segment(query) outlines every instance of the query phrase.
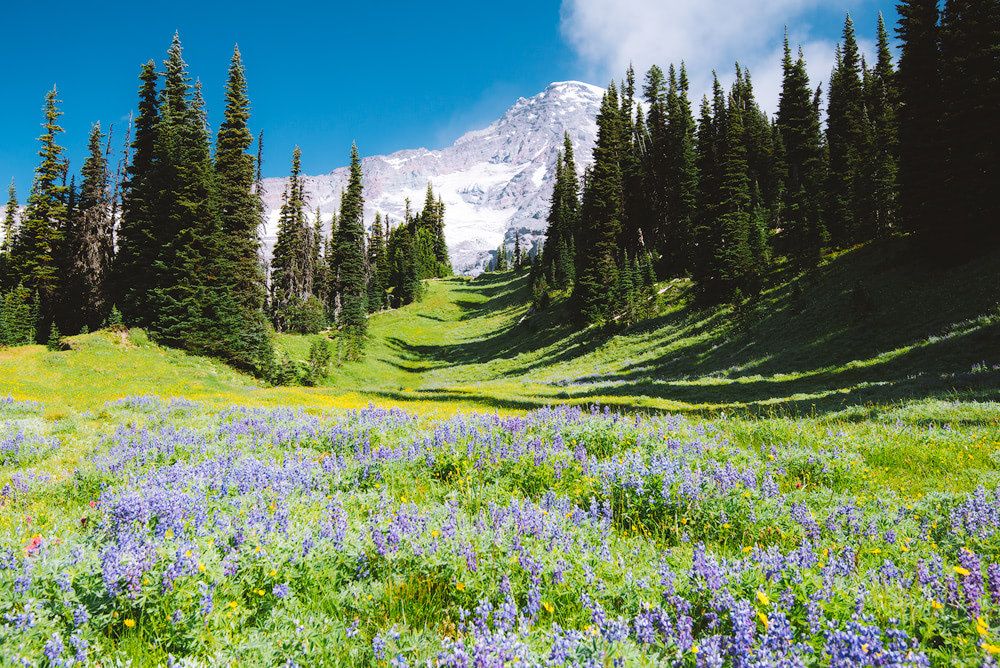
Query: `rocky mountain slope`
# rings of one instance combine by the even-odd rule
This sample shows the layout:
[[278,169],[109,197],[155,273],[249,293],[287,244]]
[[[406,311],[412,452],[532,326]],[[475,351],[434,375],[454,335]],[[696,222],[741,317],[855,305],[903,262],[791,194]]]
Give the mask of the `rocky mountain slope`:
[[[503,240],[511,247],[517,234],[534,244],[544,236],[557,154],[562,147],[564,132],[570,133],[580,174],[590,161],[597,130],[596,117],[604,90],[581,82],[557,82],[530,99],[520,98],[501,118],[486,128],[465,134],[451,146],[441,150],[403,150],[387,156],[372,156],[362,160],[366,226],[371,224],[377,211],[397,226],[402,219],[407,198],[415,212],[422,207],[429,181],[445,203],[445,234],[456,273],[476,274],[483,270]],[[343,166],[325,175],[305,177],[310,209],[319,208],[326,224],[339,206],[340,194],[347,184],[348,168]],[[272,178],[264,181],[267,222],[264,234],[265,251],[268,257],[277,233],[277,219],[287,179]]]

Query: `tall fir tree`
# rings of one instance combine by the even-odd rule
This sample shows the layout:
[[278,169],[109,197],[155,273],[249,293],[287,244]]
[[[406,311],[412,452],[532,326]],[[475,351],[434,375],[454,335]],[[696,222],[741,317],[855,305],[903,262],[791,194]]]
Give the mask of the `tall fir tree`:
[[944,250],[950,255],[955,251],[954,239],[949,235],[945,213],[945,183],[940,171],[945,164],[944,144],[941,134],[941,123],[943,112],[938,26],[939,13],[937,0],[902,0],[897,6],[900,17],[897,27],[897,33],[902,43],[896,78],[900,101],[898,130],[899,144],[899,201],[902,220],[907,228],[920,234],[927,255],[934,256]]
[[253,143],[253,136],[249,129],[250,106],[244,67],[237,45],[232,56],[225,91],[224,118],[217,134],[215,146],[215,186],[219,208],[219,257],[213,260],[219,271],[218,282],[230,286],[232,312],[237,318],[229,327],[239,329],[239,334],[228,346],[229,359],[234,365],[263,371],[270,363],[274,354],[270,339],[270,332],[264,312],[266,293],[265,279],[258,258],[261,201],[256,188],[255,158],[247,152]]
[[784,175],[786,201],[783,207],[782,250],[800,266],[815,266],[828,237],[823,220],[822,198],[824,178],[824,154],[819,122],[818,89],[815,96],[810,89],[804,58],[800,50],[798,59],[793,62],[786,35],[784,46],[783,79],[776,121],[783,150],[784,164],[780,170]]
[[955,260],[964,259],[1000,241],[1000,208],[995,191],[1000,170],[1000,129],[996,118],[1000,107],[1000,4],[995,0],[946,0],[941,18],[940,35],[942,98],[944,104],[941,130],[946,160],[944,187],[947,194],[947,232],[942,227],[939,242],[946,241],[955,248]]
[[685,66],[682,61],[679,74],[675,77],[673,65],[669,71],[667,98],[667,138],[663,160],[666,166],[666,197],[667,207],[666,236],[662,245],[669,254],[671,275],[682,275],[690,269],[694,242],[693,227],[697,198],[698,179],[697,172],[697,157],[695,149],[695,133],[696,127],[688,97],[689,85]]
[[895,73],[883,16],[880,11],[877,26],[877,59],[865,90],[867,114],[870,125],[871,142],[866,158],[866,173],[871,189],[871,210],[868,222],[870,228],[863,233],[866,238],[886,237],[898,226],[897,213],[897,154],[898,150],[897,127],[897,95],[895,83]]
[[840,248],[865,240],[860,230],[871,227],[866,219],[870,208],[866,202],[867,183],[863,162],[868,149],[869,138],[865,106],[860,56],[852,20],[848,14],[843,28],[842,41],[838,46],[836,66],[831,76],[829,88],[826,138],[829,154],[826,188],[827,199],[825,207],[826,223],[832,243]]
[[609,318],[614,308],[614,289],[619,279],[619,238],[622,232],[623,218],[623,179],[620,161],[625,145],[616,85],[612,82],[603,98],[601,108],[597,118],[598,134],[593,153],[593,167],[584,191],[579,239],[577,243],[577,277],[572,296],[578,313],[585,322],[596,322]]
[[14,274],[11,264],[11,256],[17,224],[19,207],[14,180],[12,179],[8,189],[8,198],[5,208],[4,219],[0,225],[0,293],[12,288],[19,278]]
[[35,306],[39,315],[37,331],[47,334],[55,318],[63,271],[57,264],[63,242],[62,231],[67,222],[67,197],[69,189],[65,184],[68,165],[63,149],[57,142],[57,136],[64,131],[56,122],[62,113],[57,106],[56,90],[54,87],[46,96],[44,110],[44,133],[39,139],[42,145],[39,152],[40,162],[37,168],[22,220],[15,237],[11,254],[11,265],[23,284],[36,299]]
[[363,211],[363,191],[361,163],[356,145],[352,144],[349,178],[347,188],[342,196],[336,236],[336,270],[341,309],[337,314],[337,322],[340,328],[341,358],[348,361],[360,360],[363,356],[364,342],[367,331],[367,311]]
[[306,220],[304,182],[301,176],[301,151],[297,146],[293,152],[291,172],[279,213],[277,236],[271,259],[270,308],[274,326],[279,332],[291,330],[297,312],[313,294],[314,271],[311,265],[315,238]]
[[384,231],[381,214],[378,212],[369,232],[367,247],[368,258],[367,262],[369,273],[366,291],[368,301],[367,306],[368,313],[375,313],[386,307],[387,272],[386,235]]
[[82,180],[74,216],[73,235],[66,240],[71,261],[64,302],[67,307],[59,325],[63,332],[77,332],[85,325],[90,329],[98,328],[110,311],[109,281],[114,254],[113,222],[111,206],[111,177],[102,141],[101,127],[98,123],[92,129],[89,140],[89,152],[81,171]]
[[130,146],[132,154],[123,185],[122,214],[117,233],[117,250],[112,272],[112,296],[127,323],[144,327],[152,320],[148,302],[148,294],[154,287],[152,267],[159,253],[156,231],[156,213],[161,177],[162,165],[155,160],[159,124],[158,79],[155,63],[151,60],[141,67],[138,112],[134,121],[135,136]]

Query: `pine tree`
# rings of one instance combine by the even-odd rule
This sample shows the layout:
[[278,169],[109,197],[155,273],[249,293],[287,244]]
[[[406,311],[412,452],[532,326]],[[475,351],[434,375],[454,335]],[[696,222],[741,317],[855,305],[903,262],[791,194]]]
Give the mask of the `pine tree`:
[[800,50],[798,59],[793,62],[786,35],[783,62],[783,80],[776,122],[783,150],[784,163],[780,170],[784,174],[785,200],[783,207],[783,250],[801,266],[811,266],[818,262],[822,248],[827,239],[827,233],[822,219],[823,167],[823,146],[819,128],[818,89],[815,98],[810,89],[804,58]]
[[110,184],[111,177],[102,143],[103,136],[100,125],[96,124],[92,129],[89,141],[89,153],[81,170],[82,180],[75,215],[74,235],[68,241],[72,268],[67,278],[66,305],[72,307],[66,309],[61,322],[64,331],[77,332],[85,325],[90,329],[97,329],[106,317],[111,305],[109,298],[109,281],[114,253],[113,226]]
[[40,321],[35,329],[47,332],[54,318],[61,283],[60,268],[57,263],[62,241],[62,230],[66,224],[68,188],[65,184],[67,164],[63,148],[57,144],[57,135],[63,131],[56,122],[61,113],[57,108],[56,89],[54,88],[46,95],[44,133],[39,139],[42,145],[39,154],[41,161],[35,172],[34,180],[23,217],[14,240],[11,256],[12,267],[30,293],[35,295]]
[[883,17],[880,11],[877,32],[877,60],[865,89],[867,114],[871,128],[870,149],[866,157],[867,165],[866,173],[871,186],[871,212],[869,222],[871,228],[864,232],[865,238],[888,236],[897,227],[897,153],[898,149],[897,130],[897,94],[895,84],[895,74]]
[[945,191],[940,169],[945,165],[945,153],[941,133],[943,109],[938,31],[938,3],[934,0],[901,0],[897,7],[900,15],[897,32],[902,43],[896,79],[900,98],[898,134],[899,142],[899,203],[903,225],[921,234],[926,252],[930,255],[943,251],[953,255],[953,241],[946,229],[948,217],[944,216]]
[[337,273],[341,307],[336,319],[341,331],[341,348],[343,359],[350,361],[360,360],[363,355],[364,340],[367,330],[367,302],[366,295],[364,234],[363,219],[363,193],[361,165],[356,145],[352,145],[350,173],[347,189],[342,196],[340,213],[338,219],[336,243]]
[[687,96],[689,86],[685,67],[682,62],[679,77],[675,79],[673,66],[671,66],[667,95],[667,140],[665,157],[667,185],[666,201],[668,215],[667,230],[664,247],[669,253],[672,275],[681,275],[690,269],[694,242],[692,229],[697,201],[698,182],[695,146],[695,123]]
[[825,206],[826,224],[834,246],[845,247],[863,240],[862,229],[868,227],[866,219],[869,207],[865,205],[864,191],[867,185],[864,175],[863,159],[868,150],[869,137],[865,114],[864,93],[862,85],[862,72],[852,19],[848,13],[843,30],[843,42],[838,46],[837,63],[830,80],[826,139],[829,152],[829,166],[826,186],[827,202]]
[[593,167],[584,192],[579,239],[577,243],[577,281],[574,286],[573,297],[578,312],[584,321],[595,322],[608,318],[613,307],[614,287],[619,280],[617,259],[619,254],[618,240],[622,231],[623,211],[623,188],[622,171],[619,163],[623,149],[621,118],[616,87],[613,81],[603,99],[601,109],[597,118],[598,135],[594,150]]
[[942,136],[946,153],[945,188],[947,195],[947,221],[940,221],[937,244],[944,241],[954,247],[955,260],[968,257],[1000,240],[1000,209],[995,192],[1000,168],[1000,129],[997,122],[997,113],[1000,108],[1000,6],[996,0],[946,0],[940,27],[941,72],[943,109]]
[[[279,212],[277,237],[271,261],[270,307],[274,326],[280,332],[290,330],[296,317],[296,311],[301,309],[313,292],[312,280],[314,275],[312,267],[314,237],[305,218],[304,207],[304,184],[301,174],[301,152],[297,146],[293,152],[291,174],[284,194],[282,207]],[[331,291],[336,290],[333,284]]]
[[5,209],[4,219],[0,228],[0,293],[13,287],[16,277],[13,273],[13,269],[11,265],[11,256],[16,230],[19,206],[17,198],[15,184],[13,179],[8,189],[8,198]]
[[154,160],[158,135],[159,119],[158,92],[158,77],[154,61],[150,61],[143,65],[140,80],[138,114],[135,120],[135,138],[131,144],[132,156],[123,185],[122,215],[117,235],[117,248],[112,275],[112,297],[119,307],[126,322],[137,325],[146,325],[151,319],[147,296],[154,286],[152,267],[159,253],[155,230],[158,195],[161,179],[162,166]]
[[374,313],[382,310],[386,305],[387,271],[387,265],[385,249],[385,235],[383,229],[381,214],[377,212],[375,220],[370,230],[367,243],[368,255],[369,278],[366,291],[368,300],[367,313]]
[[245,73],[238,46],[232,56],[225,92],[224,118],[217,134],[215,148],[215,185],[219,207],[219,257],[213,260],[219,271],[218,283],[229,287],[232,310],[237,319],[229,324],[230,329],[238,328],[239,335],[233,337],[226,355],[234,365],[263,372],[269,365],[274,355],[264,309],[267,294],[263,272],[258,259],[262,202],[254,185],[258,182],[254,157],[247,152],[254,141],[248,126],[250,110]]

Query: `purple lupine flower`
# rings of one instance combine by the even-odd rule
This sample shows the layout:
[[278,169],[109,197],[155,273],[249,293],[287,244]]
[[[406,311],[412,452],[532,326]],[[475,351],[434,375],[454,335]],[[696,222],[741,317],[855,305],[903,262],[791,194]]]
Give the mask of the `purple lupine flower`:
[[57,661],[61,656],[65,648],[62,639],[58,632],[54,632],[50,639],[46,643],[44,647],[44,653],[51,665],[57,665]]
[[273,595],[277,598],[283,599],[289,596],[290,590],[288,583],[282,583],[274,586],[272,590]]
[[85,625],[89,620],[90,616],[88,610],[84,605],[81,604],[76,606],[73,613],[74,626],[78,628]]

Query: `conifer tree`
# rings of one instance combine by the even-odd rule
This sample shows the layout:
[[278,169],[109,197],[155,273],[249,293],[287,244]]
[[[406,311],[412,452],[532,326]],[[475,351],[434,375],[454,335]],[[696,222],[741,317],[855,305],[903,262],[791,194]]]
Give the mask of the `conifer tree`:
[[869,238],[888,236],[897,225],[897,153],[898,149],[897,130],[897,96],[895,84],[895,74],[883,17],[880,11],[878,19],[877,36],[877,59],[865,90],[867,114],[871,128],[871,141],[867,159],[866,174],[871,186],[871,200],[870,229],[863,235]]
[[39,139],[42,145],[38,156],[42,159],[35,171],[34,180],[23,217],[16,234],[11,254],[12,267],[30,293],[35,295],[35,303],[40,319],[35,330],[47,332],[54,318],[59,291],[62,287],[60,268],[57,264],[62,242],[62,229],[66,225],[68,188],[65,184],[67,164],[63,148],[57,144],[57,135],[63,131],[56,122],[61,113],[57,106],[56,89],[54,88],[46,95],[44,133]]
[[269,366],[274,354],[270,339],[270,332],[264,312],[266,290],[263,272],[258,259],[262,202],[255,186],[258,182],[254,157],[248,152],[254,140],[248,126],[250,110],[245,73],[239,49],[235,46],[226,83],[224,117],[216,138],[214,167],[219,219],[219,256],[212,262],[218,269],[217,282],[229,287],[232,312],[237,319],[229,324],[230,329],[238,328],[240,333],[232,342],[227,352],[228,359],[237,366],[263,371]]
[[968,257],[1000,240],[1000,205],[997,201],[996,190],[1000,168],[1000,134],[996,115],[1000,107],[1000,4],[995,0],[946,0],[941,18],[940,35],[942,97],[944,104],[941,132],[944,143],[946,162],[944,185],[947,196],[947,221],[941,221],[938,243],[943,241],[955,247],[954,260]]
[[679,75],[675,78],[674,69],[671,64],[667,95],[667,139],[663,161],[666,165],[667,234],[664,247],[669,256],[671,275],[680,275],[689,270],[694,244],[692,227],[696,208],[698,182],[695,146],[695,124],[687,94],[689,86],[685,67],[682,62]]
[[336,237],[337,278],[340,297],[340,310],[337,315],[337,322],[340,328],[342,358],[349,361],[361,360],[363,353],[364,341],[367,330],[367,309],[363,218],[363,193],[361,165],[356,145],[352,144],[350,174],[347,188],[342,197]]
[[572,296],[581,318],[587,322],[595,322],[608,318],[613,308],[614,288],[619,279],[618,257],[619,253],[618,239],[622,231],[623,213],[623,187],[622,172],[619,162],[623,149],[621,117],[616,86],[612,81],[603,99],[600,112],[597,118],[598,135],[594,150],[594,163],[584,192],[577,252],[576,280]]
[[[271,260],[270,306],[273,323],[278,332],[288,331],[297,317],[296,312],[302,308],[313,292],[312,281],[314,277],[312,263],[315,238],[305,218],[304,207],[304,184],[301,174],[301,151],[296,146],[293,152],[291,173],[283,198],[283,203],[279,212],[277,237]],[[335,276],[334,268],[331,268],[331,282]],[[337,286],[333,285],[331,291]]]
[[367,308],[367,313],[374,313],[380,311],[386,306],[387,266],[385,247],[386,241],[383,229],[381,213],[377,213],[375,220],[370,230],[367,243],[369,276],[366,291],[368,301]]
[[838,45],[837,63],[830,80],[826,138],[829,154],[829,163],[826,186],[827,201],[825,207],[826,223],[833,245],[845,247],[863,240],[862,229],[871,227],[866,219],[871,206],[866,204],[865,194],[867,187],[863,163],[869,140],[859,51],[851,18],[848,13],[843,29],[842,42]]
[[798,59],[793,62],[786,35],[784,46],[783,79],[776,122],[783,150],[784,164],[781,169],[785,179],[784,185],[786,196],[783,225],[783,250],[801,266],[811,266],[818,262],[822,248],[827,240],[827,233],[822,219],[823,167],[823,149],[819,126],[818,91],[812,96],[804,59],[800,50]]
[[0,225],[0,293],[12,287],[16,279],[11,266],[11,254],[16,230],[19,205],[17,198],[15,185],[13,178],[8,189],[8,198],[5,209],[4,219]]
[[132,158],[127,168],[123,189],[122,215],[117,234],[117,249],[112,275],[112,295],[126,323],[142,326],[147,325],[151,319],[147,296],[154,286],[152,267],[160,251],[157,243],[155,214],[162,180],[162,165],[154,159],[159,129],[158,78],[155,64],[151,59],[141,67],[138,112],[135,120],[135,137],[131,144]]
[[947,221],[944,215],[945,185],[940,173],[945,161],[944,143],[941,137],[943,109],[938,29],[939,12],[937,0],[901,0],[897,7],[900,17],[896,31],[902,42],[896,79],[900,98],[898,133],[899,143],[899,200],[902,222],[908,229],[921,233],[927,254],[932,255],[951,247],[952,240],[944,230]]
[[92,128],[89,143],[89,153],[81,170],[82,180],[74,216],[73,234],[67,241],[70,259],[70,269],[64,303],[68,307],[60,320],[63,331],[77,332],[85,325],[90,329],[97,329],[110,310],[108,285],[114,253],[113,223],[111,208],[110,175],[102,143],[103,136],[99,123]]

